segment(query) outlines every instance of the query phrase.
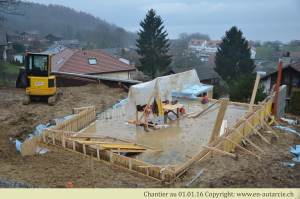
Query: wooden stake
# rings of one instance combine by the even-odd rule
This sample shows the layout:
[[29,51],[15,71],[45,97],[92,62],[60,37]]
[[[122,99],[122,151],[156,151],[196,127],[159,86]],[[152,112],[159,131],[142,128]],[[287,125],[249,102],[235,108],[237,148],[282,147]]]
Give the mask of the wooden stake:
[[[59,132],[61,133],[56,134],[56,135],[55,137],[53,133],[52,136],[53,136],[52,139],[50,139],[38,152],[37,155],[39,155],[39,154],[45,146],[49,144],[52,140],[53,139],[54,140],[56,140],[54,139],[64,131]],[[54,144],[55,146],[55,141],[53,142]]]
[[73,151],[77,151],[75,149],[75,140],[73,140]]
[[254,131],[267,143],[270,144],[270,142],[263,137],[256,129],[256,128],[251,125],[247,120],[245,120],[247,123],[252,129]]
[[83,151],[86,156],[86,148],[84,143],[83,145]]
[[237,156],[237,154],[234,154],[230,153],[217,149],[213,147],[209,147],[204,145],[201,146],[204,148],[206,148],[212,151],[218,152],[223,154],[226,155],[236,158]]
[[93,152],[90,153],[91,157],[91,180],[92,188],[94,188],[94,172],[93,159]]
[[131,171],[131,157],[129,160],[129,168]]
[[258,116],[262,124],[263,123],[271,132],[272,133],[278,138],[280,137],[270,128],[268,124],[266,124],[266,122],[259,117],[256,112],[251,112],[253,113],[257,116]]
[[233,130],[236,132],[247,141],[254,147],[265,155],[265,152],[262,150],[252,142],[245,136],[243,136],[240,132],[235,129]]
[[253,110],[253,106],[256,95],[258,84],[259,84],[260,76],[261,75],[257,74],[255,83],[252,95],[250,104],[249,109],[249,111],[252,111]]
[[238,144],[232,141],[226,137],[219,137],[217,138],[225,139],[238,147],[243,150],[247,152],[258,159],[260,161],[261,161],[260,157],[256,155],[248,150],[242,147]]
[[99,148],[97,148],[97,158],[100,160]]
[[279,124],[275,121],[276,120],[272,118],[272,117],[268,112],[263,106],[261,106],[265,111],[269,117],[270,118],[271,118],[278,127],[282,130],[282,129]]
[[213,131],[211,135],[210,141],[209,143],[213,142],[214,140],[214,136],[218,136],[221,128],[222,122],[224,118],[225,114],[228,104],[229,100],[228,98],[224,98],[223,100],[222,98],[222,101],[217,117],[214,127]]

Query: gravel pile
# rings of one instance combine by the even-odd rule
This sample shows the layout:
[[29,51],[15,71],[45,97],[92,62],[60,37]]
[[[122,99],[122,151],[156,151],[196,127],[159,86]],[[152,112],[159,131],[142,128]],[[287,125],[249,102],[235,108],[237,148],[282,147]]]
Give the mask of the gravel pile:
[[14,180],[8,181],[2,177],[0,175],[0,188],[41,188],[41,187],[34,185],[31,184],[23,181]]

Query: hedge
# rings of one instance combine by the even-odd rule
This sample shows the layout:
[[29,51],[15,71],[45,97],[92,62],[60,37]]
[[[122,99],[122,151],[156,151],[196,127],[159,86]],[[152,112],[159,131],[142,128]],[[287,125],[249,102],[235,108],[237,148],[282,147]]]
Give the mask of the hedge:
[[300,89],[293,89],[292,91],[290,103],[291,107],[291,113],[294,115],[300,115]]

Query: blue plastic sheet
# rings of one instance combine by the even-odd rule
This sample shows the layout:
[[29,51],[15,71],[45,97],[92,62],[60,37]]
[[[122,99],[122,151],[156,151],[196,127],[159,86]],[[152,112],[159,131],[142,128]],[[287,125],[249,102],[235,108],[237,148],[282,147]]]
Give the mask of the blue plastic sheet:
[[[207,86],[203,85],[200,87],[199,85],[195,85],[191,87],[182,91],[178,94],[178,97],[181,97],[186,96],[190,98],[191,99],[196,99],[197,97],[197,95],[208,92],[208,91],[212,91],[214,87],[210,88],[212,86]],[[171,97],[172,96],[176,96],[179,90],[177,91],[172,91]],[[208,89],[209,88],[211,89]],[[209,90],[206,90],[207,89]]]
[[[74,115],[70,115],[65,117],[61,119],[54,119],[54,120],[56,123],[56,125],[50,125],[50,123],[49,123],[45,125],[39,124],[36,128],[35,132],[31,134],[29,134],[29,138],[25,139],[25,141],[24,142],[28,140],[29,140],[37,135],[41,134],[42,133],[42,129],[50,129],[64,121],[69,119],[76,115],[77,114],[72,114]],[[16,144],[16,148],[20,153],[20,155],[22,155],[21,146],[22,143],[16,139],[14,141],[11,137],[10,140]]]
[[289,166],[294,167],[296,165],[294,163],[290,163],[292,164],[284,162],[283,163],[284,166]]
[[[290,131],[294,133],[298,134],[299,138],[300,136],[300,134],[294,130],[291,129],[287,127],[284,127],[280,126],[282,129]],[[274,126],[274,127],[279,128],[278,126]]]

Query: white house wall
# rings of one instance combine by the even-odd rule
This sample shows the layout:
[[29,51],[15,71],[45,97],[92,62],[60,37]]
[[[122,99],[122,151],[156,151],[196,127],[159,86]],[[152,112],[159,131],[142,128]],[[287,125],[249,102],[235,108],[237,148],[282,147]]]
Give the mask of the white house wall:
[[260,84],[263,84],[265,86],[265,90],[264,91],[266,92],[270,90],[271,82],[271,77],[270,76],[266,79],[268,80],[262,80],[261,79]]
[[96,76],[102,76],[111,77],[118,78],[127,79],[129,74],[129,72],[117,72],[113,73],[110,73],[100,74]]

